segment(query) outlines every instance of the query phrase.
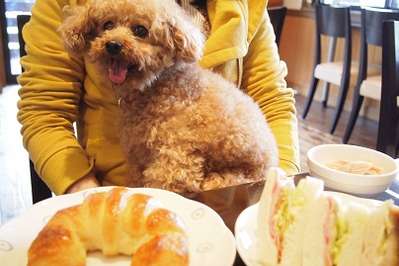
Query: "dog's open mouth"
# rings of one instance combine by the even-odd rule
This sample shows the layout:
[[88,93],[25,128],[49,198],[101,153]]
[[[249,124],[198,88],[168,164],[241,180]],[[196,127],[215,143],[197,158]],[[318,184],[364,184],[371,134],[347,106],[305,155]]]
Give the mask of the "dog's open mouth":
[[109,64],[108,71],[108,76],[111,82],[117,85],[120,85],[125,82],[127,78],[128,72],[133,72],[138,71],[138,67],[134,64],[129,63],[122,60],[112,59],[111,59]]
[[108,76],[112,83],[119,85],[123,83],[126,79],[128,70],[128,66],[127,62],[121,61],[122,60],[111,59],[108,70]]

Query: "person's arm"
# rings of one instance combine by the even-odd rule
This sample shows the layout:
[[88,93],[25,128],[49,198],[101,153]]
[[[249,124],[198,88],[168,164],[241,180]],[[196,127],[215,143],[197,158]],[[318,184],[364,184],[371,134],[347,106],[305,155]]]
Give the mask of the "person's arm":
[[100,186],[100,185],[94,174],[91,171],[89,174],[80,179],[79,179],[68,188],[65,193],[73,193],[78,192],[83,190]]
[[280,61],[277,47],[275,43],[275,37],[269,17],[266,12],[265,18],[251,42],[248,53],[244,59],[243,79],[242,86],[251,97],[258,103],[266,118],[269,124],[278,144],[280,163],[280,167],[284,169],[288,174],[294,174],[299,172],[299,153],[297,124],[294,95],[293,90],[288,88],[285,81],[285,77],[287,73],[285,62]]
[[80,179],[89,175],[89,184],[92,185],[94,175],[90,175],[93,163],[79,144],[74,133],[73,123],[77,120],[82,92],[82,83],[85,75],[83,58],[71,57],[65,50],[57,29],[62,22],[62,1],[46,0],[37,0],[32,10],[32,16],[30,22],[24,27],[23,36],[26,43],[27,55],[20,60],[25,72],[18,79],[21,86],[19,93],[21,98],[18,104],[18,119],[22,125],[22,132],[24,145],[28,151],[38,173],[50,188],[57,194],[62,194]]

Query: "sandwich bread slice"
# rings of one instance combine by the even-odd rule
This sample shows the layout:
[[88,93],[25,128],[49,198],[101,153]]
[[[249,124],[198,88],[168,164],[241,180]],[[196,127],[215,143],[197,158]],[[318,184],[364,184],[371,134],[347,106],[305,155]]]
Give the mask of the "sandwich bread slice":
[[396,208],[391,201],[387,201],[379,206],[369,206],[372,213],[369,218],[367,225],[367,231],[364,237],[364,250],[362,258],[361,265],[368,266],[399,266],[399,214]]
[[369,210],[362,205],[355,202],[346,202],[340,201],[336,225],[336,237],[333,242],[331,251],[332,257],[332,265],[341,266],[361,266],[361,258],[363,251],[363,241],[366,233],[367,225],[370,214]]
[[310,212],[308,213],[307,222],[302,243],[303,254],[302,261],[302,266],[329,266],[333,265],[333,256],[332,252],[334,249],[335,242],[339,228],[337,228],[338,218],[338,203],[336,199],[330,196],[322,194],[313,204],[310,208]]

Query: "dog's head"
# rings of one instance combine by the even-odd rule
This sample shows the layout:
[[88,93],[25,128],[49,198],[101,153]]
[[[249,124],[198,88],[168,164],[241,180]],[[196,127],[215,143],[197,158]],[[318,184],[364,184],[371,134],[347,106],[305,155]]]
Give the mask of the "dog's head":
[[90,60],[97,63],[102,69],[114,85],[125,86],[125,85],[142,90],[157,78],[159,74],[166,69],[182,62],[194,62],[200,59],[204,40],[202,33],[174,0],[92,0],[84,6],[79,6],[72,8],[66,8],[66,17],[59,29],[67,49],[74,54],[84,55]]

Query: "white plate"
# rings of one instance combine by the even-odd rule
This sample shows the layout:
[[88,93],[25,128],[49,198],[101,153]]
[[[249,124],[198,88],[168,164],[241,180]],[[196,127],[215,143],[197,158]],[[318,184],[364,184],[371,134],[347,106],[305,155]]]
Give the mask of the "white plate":
[[240,256],[244,263],[248,266],[255,266],[262,265],[257,258],[257,219],[259,203],[257,203],[247,208],[239,215],[235,224],[235,230],[236,244],[237,250]]
[[[209,207],[201,203],[187,199],[177,194],[163,190],[143,188],[132,188],[131,191],[137,193],[141,193],[153,196],[161,202],[164,207],[173,211],[179,215],[185,223],[187,227],[190,246],[190,266],[216,265],[232,265],[234,261],[236,253],[234,236],[231,231],[227,228],[219,215]],[[31,243],[38,233],[54,213],[60,209],[81,203],[86,196],[90,193],[109,190],[112,187],[104,187],[84,191],[79,193],[50,198],[35,205],[19,217],[0,227],[0,266],[25,266],[27,263],[27,251]],[[110,265],[119,266],[126,265],[130,265],[130,258],[126,256],[115,257],[111,259],[103,257],[99,252],[95,253],[90,253],[87,260],[87,265],[91,266]]]
[[[258,266],[263,265],[259,260],[257,256],[257,236],[262,232],[257,232],[257,227],[258,213],[259,203],[257,203],[247,208],[239,215],[235,225],[235,230],[236,244],[237,250],[240,256],[244,263],[248,266]],[[360,201],[364,204],[365,203],[371,206],[376,206],[382,203],[376,200],[364,199],[341,193],[337,192],[332,192],[326,191],[326,193],[335,195],[339,197],[343,200],[351,200]]]

